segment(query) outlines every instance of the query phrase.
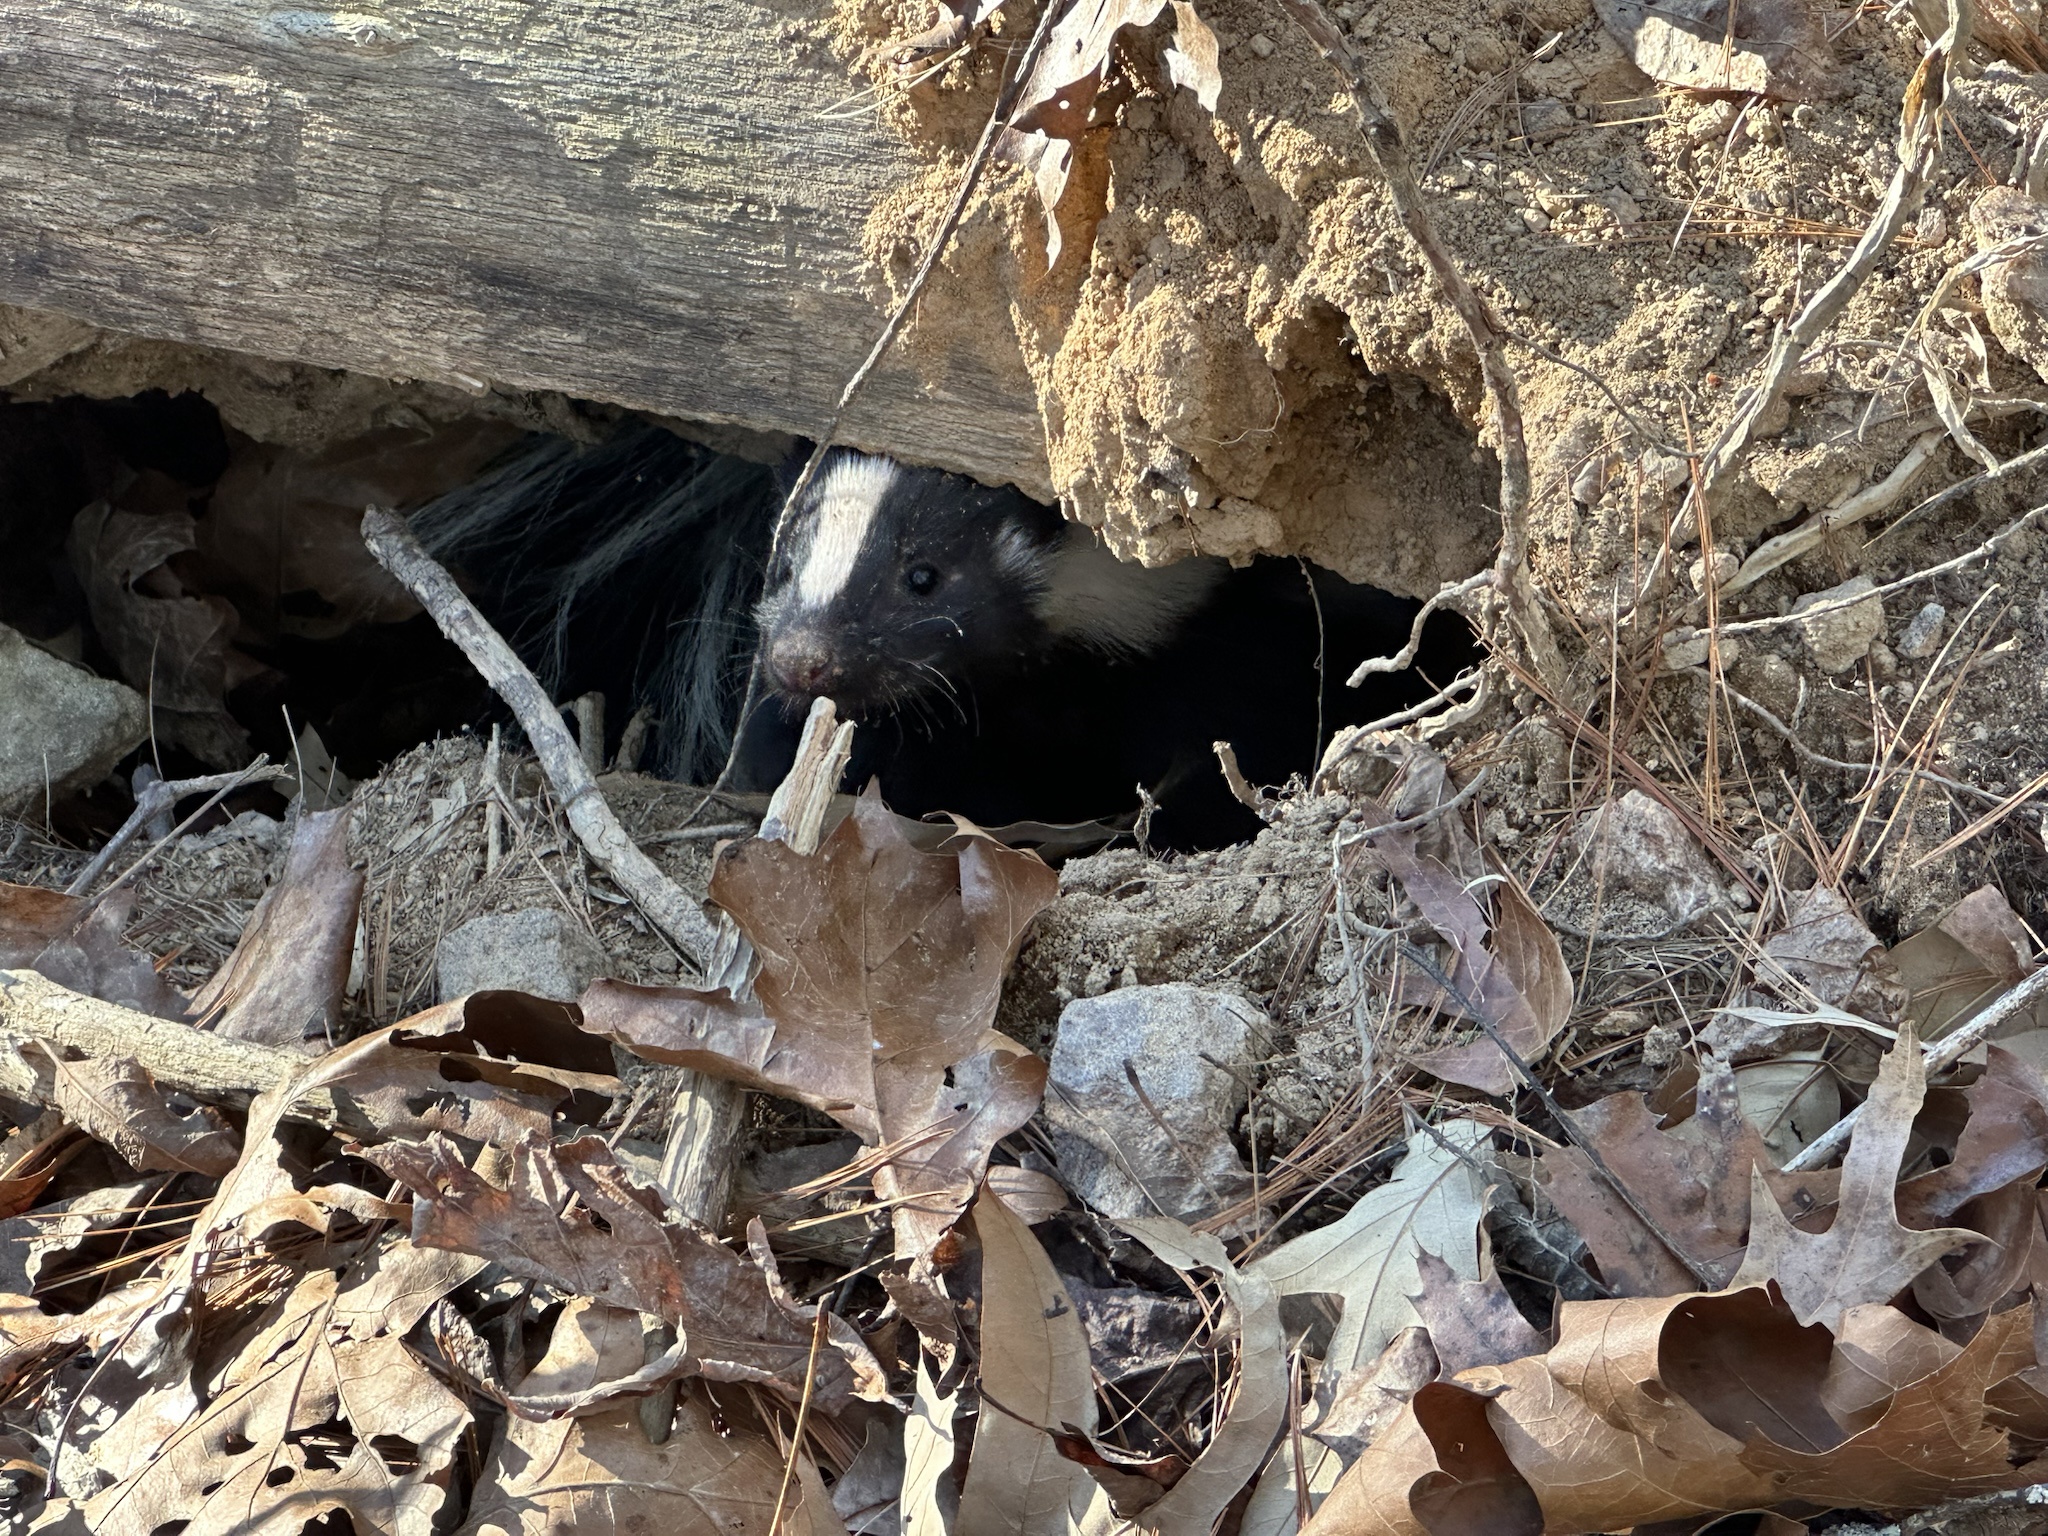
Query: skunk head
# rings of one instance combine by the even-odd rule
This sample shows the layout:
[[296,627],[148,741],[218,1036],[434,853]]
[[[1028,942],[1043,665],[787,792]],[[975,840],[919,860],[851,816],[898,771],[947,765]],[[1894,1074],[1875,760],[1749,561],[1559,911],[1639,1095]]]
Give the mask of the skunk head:
[[767,684],[793,706],[827,695],[848,715],[862,719],[943,699],[961,707],[982,683],[1037,665],[1063,646],[1080,645],[1114,658],[1156,650],[1206,596],[1220,574],[1220,562],[1189,561],[1158,571],[1119,562],[1088,532],[1014,490],[846,451],[827,459],[798,511],[756,611]]
[[826,695],[856,719],[890,711],[933,694],[960,697],[978,674],[1028,664],[1049,638],[1034,606],[1064,528],[1057,513],[1014,492],[879,457],[840,452],[827,460],[797,512],[757,610],[767,683],[792,703]]

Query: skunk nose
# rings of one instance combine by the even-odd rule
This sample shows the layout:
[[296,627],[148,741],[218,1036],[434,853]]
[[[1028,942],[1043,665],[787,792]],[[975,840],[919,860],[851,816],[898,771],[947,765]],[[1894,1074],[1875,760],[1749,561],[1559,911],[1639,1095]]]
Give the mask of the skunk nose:
[[796,632],[777,637],[770,646],[768,661],[770,670],[779,688],[786,692],[814,697],[827,693],[840,681],[841,673],[829,649],[817,634]]

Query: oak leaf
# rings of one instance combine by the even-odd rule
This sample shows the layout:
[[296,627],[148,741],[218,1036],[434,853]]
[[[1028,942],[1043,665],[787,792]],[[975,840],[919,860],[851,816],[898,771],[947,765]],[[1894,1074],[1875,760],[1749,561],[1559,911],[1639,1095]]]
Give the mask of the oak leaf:
[[[844,1320],[831,1318],[827,1337],[833,1348],[810,1366],[813,1310],[782,1304],[771,1277],[696,1226],[664,1221],[628,1180],[602,1139],[592,1136],[554,1147],[530,1134],[513,1146],[508,1181],[502,1188],[467,1166],[446,1137],[365,1149],[363,1155],[413,1192],[412,1242],[424,1248],[446,1249],[493,1259],[511,1272],[569,1294],[656,1316],[676,1326],[679,1339],[656,1369],[637,1359],[618,1393],[645,1393],[683,1375],[760,1382],[799,1399],[811,1374],[820,1406],[837,1409],[857,1394],[887,1398],[880,1367]],[[533,1417],[587,1410],[591,1402],[518,1399],[509,1405]],[[569,1209],[572,1192],[582,1209]]]
[[352,961],[364,874],[350,865],[348,850],[350,810],[309,811],[296,820],[282,875],[264,893],[228,960],[193,998],[188,1016],[221,1034],[311,1054],[322,1054],[341,1033],[341,1004]]
[[138,1172],[193,1172],[219,1177],[236,1165],[240,1149],[239,1139],[222,1114],[209,1106],[197,1106],[183,1113],[174,1111],[148,1071],[130,1057],[65,1060],[50,1052],[56,1106],[67,1118],[96,1139],[107,1143]]
[[1824,1233],[1804,1233],[1793,1226],[1777,1202],[1760,1167],[1753,1172],[1750,1243],[1732,1287],[1774,1282],[1801,1323],[1821,1322],[1833,1329],[1850,1306],[1890,1299],[1946,1253],[1982,1235],[1949,1227],[1917,1232],[1899,1223],[1894,1195],[1900,1166],[1926,1088],[1923,1057],[1911,1029],[1904,1029],[1882,1061],[1843,1163],[1836,1216]]
[[122,1415],[107,1438],[121,1437],[119,1449],[101,1443],[101,1465],[118,1465],[124,1476],[83,1504],[88,1527],[102,1536],[145,1536],[172,1521],[197,1536],[292,1531],[330,1511],[343,1511],[357,1532],[428,1535],[445,1499],[450,1467],[471,1417],[464,1403],[427,1372],[396,1335],[350,1338],[334,1326],[337,1279],[332,1269],[308,1273],[277,1305],[263,1329],[206,1381],[157,1388],[163,1411],[145,1403]]
[[1327,1367],[1347,1371],[1372,1361],[1398,1331],[1422,1321],[1411,1298],[1421,1288],[1422,1255],[1434,1254],[1457,1279],[1476,1279],[1480,1272],[1479,1233],[1487,1202],[1487,1184],[1478,1166],[1489,1133],[1473,1121],[1453,1121],[1434,1127],[1434,1133],[1417,1132],[1391,1180],[1367,1192],[1338,1221],[1302,1235],[1246,1266],[1245,1272],[1271,1285],[1276,1295],[1329,1294],[1342,1299],[1343,1312],[1324,1358]]
[[[1741,1111],[1732,1070],[1711,1055],[1700,1062],[1692,1115],[1668,1129],[1662,1129],[1641,1094],[1614,1094],[1574,1113],[1578,1128],[1663,1230],[1684,1247],[1687,1256],[1725,1282],[1739,1265],[1750,1223],[1750,1170],[1757,1167],[1797,1219],[1833,1203],[1838,1175],[1831,1171],[1792,1175],[1778,1173],[1759,1133]],[[1545,1151],[1539,1162],[1545,1193],[1584,1238],[1609,1288],[1624,1296],[1664,1296],[1698,1287],[1692,1274],[1619,1197],[1581,1149],[1569,1146]]]
[[[1517,882],[1505,876],[1496,884],[1491,925],[1467,881],[1441,861],[1422,853],[1413,832],[1379,836],[1369,847],[1452,951],[1445,973],[1451,1003],[1459,1012],[1484,1018],[1525,1063],[1537,1060],[1564,1024],[1571,1008],[1573,985],[1558,942]],[[1440,1078],[1496,1096],[1513,1093],[1520,1081],[1506,1056],[1490,1038],[1413,1055],[1414,1063]]]
[[980,1386],[983,1399],[959,1509],[958,1530],[1022,1536],[1062,1536],[1101,1494],[1086,1468],[1061,1455],[1051,1430],[1091,1435],[1096,1424],[1096,1401],[1086,1339],[1078,1314],[1046,1252],[1025,1224],[985,1187],[973,1210],[974,1229],[982,1247],[981,1356]]
[[1474,1369],[1424,1388],[1383,1428],[1307,1525],[1303,1536],[1327,1536],[1369,1529],[1386,1536],[1418,1536],[1447,1529],[1575,1536],[1803,1501],[1903,1510],[2034,1481],[1994,1402],[2033,1365],[2030,1306],[1995,1315],[1962,1350],[1890,1308],[1862,1306],[1844,1315],[1841,1335],[1801,1322],[1772,1288],[1753,1286],[1702,1295],[1562,1304],[1559,1343],[1546,1354]]
[[1443,1376],[1450,1377],[1470,1367],[1493,1364],[1544,1352],[1547,1341],[1523,1316],[1501,1282],[1488,1254],[1482,1254],[1480,1276],[1461,1280],[1439,1256],[1425,1251],[1418,1261],[1419,1290],[1411,1299],[1424,1324]]
[[[651,1445],[632,1406],[539,1422],[510,1418],[475,1493],[466,1530],[473,1536],[552,1536],[572,1530],[583,1536],[613,1536],[658,1531],[667,1536],[769,1536],[783,1471],[782,1456],[763,1436],[722,1426],[695,1392],[681,1397],[667,1440]],[[518,1386],[525,1397],[585,1398],[641,1365],[643,1333],[636,1314],[581,1298],[571,1301],[557,1321],[545,1356]],[[792,1496],[778,1536],[836,1536],[814,1469]]]
[[[997,154],[1032,171],[1048,223],[1048,268],[1057,264],[1063,243],[1056,210],[1065,192],[1076,144],[1092,129],[1107,127],[1129,90],[1125,77],[1132,64],[1126,52],[1129,40],[1153,25],[1167,8],[1169,0],[1075,0],[1055,25],[1021,90],[1009,125],[997,145]],[[1161,55],[1167,86],[1192,90],[1205,112],[1215,112],[1221,87],[1217,37],[1187,0],[1170,0],[1174,16],[1173,42]]]
[[898,1254],[924,1253],[972,1198],[995,1142],[1028,1121],[1044,1093],[1045,1063],[991,1029],[1005,971],[1030,921],[1057,893],[1057,878],[1038,858],[974,836],[939,854],[916,849],[877,797],[867,795],[811,856],[761,839],[725,845],[710,882],[709,895],[732,916],[760,959],[754,1003],[738,1003],[729,992],[597,982],[582,998],[585,1028],[640,1055],[745,1083],[819,1108],[868,1141],[902,1148],[874,1176],[877,1195],[893,1202]]

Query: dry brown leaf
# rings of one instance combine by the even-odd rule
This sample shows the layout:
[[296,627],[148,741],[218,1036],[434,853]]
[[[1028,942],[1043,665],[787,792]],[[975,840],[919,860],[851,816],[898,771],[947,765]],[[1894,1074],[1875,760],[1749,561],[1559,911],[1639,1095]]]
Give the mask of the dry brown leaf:
[[1885,1023],[1901,1017],[1906,991],[1897,981],[1883,947],[1852,906],[1833,889],[1818,885],[1794,897],[1784,926],[1766,941],[1756,971],[1759,983],[1801,1011],[1814,1002]]
[[81,1346],[94,1351],[109,1340],[124,1335],[139,1314],[157,1298],[158,1287],[155,1281],[140,1281],[109,1291],[83,1312],[66,1315],[51,1315],[32,1297],[0,1292],[0,1389],[10,1388],[26,1371],[50,1357]]
[[1432,1382],[1418,1389],[1301,1528],[1301,1536],[1439,1536],[1451,1532],[1507,1536],[1542,1536],[1546,1529],[1543,1509],[1488,1425],[1486,1395],[1450,1383]]
[[1499,1363],[1545,1351],[1549,1341],[1527,1322],[1501,1283],[1489,1255],[1482,1255],[1482,1269],[1478,1279],[1462,1279],[1438,1256],[1424,1252],[1417,1263],[1421,1289],[1411,1299],[1424,1324],[1443,1376],[1449,1378],[1468,1368]]
[[[1345,1373],[1368,1365],[1398,1332],[1421,1321],[1411,1298],[1419,1289],[1421,1255],[1436,1254],[1461,1278],[1476,1278],[1480,1271],[1480,1225],[1489,1200],[1486,1174],[1489,1132],[1473,1121],[1460,1119],[1415,1132],[1392,1179],[1366,1192],[1340,1220],[1295,1238],[1247,1266],[1245,1272],[1268,1281],[1278,1296],[1323,1294],[1341,1300],[1343,1310],[1324,1354],[1323,1369]],[[1296,1457],[1276,1457],[1261,1480],[1253,1503],[1290,1513],[1300,1496],[1312,1499],[1330,1490],[1341,1470],[1335,1453],[1311,1444],[1300,1459],[1308,1487],[1298,1491]]]
[[1954,1215],[1977,1238],[1958,1253],[1927,1267],[1914,1281],[1913,1294],[1924,1312],[1944,1325],[1961,1325],[1982,1318],[2018,1289],[2024,1288],[2036,1247],[2041,1240],[2037,1191],[2030,1183],[2016,1183],[1965,1203]]
[[0,882],[0,970],[29,967],[37,955],[52,941],[68,931],[85,909],[85,901],[54,890]]
[[173,1382],[150,1395],[169,1400],[160,1411],[144,1403],[121,1418],[97,1448],[102,1465],[118,1465],[121,1479],[83,1503],[87,1523],[98,1536],[146,1536],[173,1521],[193,1536],[295,1531],[330,1511],[344,1511],[356,1532],[427,1536],[445,1499],[450,1465],[471,1418],[465,1404],[431,1376],[394,1335],[351,1339],[333,1326],[338,1282],[333,1270],[315,1269],[277,1304],[267,1325],[204,1383]]
[[173,1110],[151,1076],[139,1063],[127,1058],[63,1060],[44,1052],[52,1067],[56,1107],[74,1124],[115,1149],[137,1172],[192,1172],[218,1177],[229,1171],[239,1159],[240,1140],[219,1110],[199,1105],[181,1114]]
[[159,1017],[181,1018],[185,1000],[161,978],[150,956],[127,947],[123,936],[133,921],[138,898],[131,888],[122,888],[89,903],[79,902],[77,919],[63,926],[26,966],[68,989]]
[[[705,1230],[662,1222],[651,1199],[642,1201],[601,1138],[587,1137],[555,1147],[531,1133],[513,1145],[507,1186],[500,1188],[469,1167],[445,1136],[366,1149],[362,1154],[414,1193],[412,1239],[416,1245],[489,1257],[523,1278],[539,1280],[565,1293],[660,1317],[678,1328],[677,1345],[661,1362],[638,1361],[609,1395],[645,1393],[685,1374],[763,1383],[795,1399],[802,1395],[811,1351],[812,1310],[781,1305],[762,1269],[728,1250]],[[879,1366],[846,1322],[834,1318],[815,1371],[817,1401],[828,1410],[842,1406],[856,1394],[887,1397]],[[591,1402],[518,1400],[512,1405],[532,1417],[586,1410]],[[568,1210],[572,1193],[583,1208]]]
[[1345,1371],[1372,1361],[1398,1331],[1421,1321],[1411,1298],[1420,1287],[1420,1262],[1424,1253],[1436,1255],[1461,1279],[1479,1276],[1479,1231],[1489,1195],[1479,1160],[1485,1155],[1488,1131],[1471,1121],[1452,1121],[1414,1135],[1392,1179],[1366,1192],[1340,1220],[1297,1237],[1247,1266],[1245,1272],[1271,1283],[1276,1295],[1325,1294],[1341,1298],[1344,1309],[1325,1356],[1326,1366]]
[[1917,1324],[1890,1305],[1864,1304],[1846,1310],[1820,1390],[1821,1402],[1835,1422],[1853,1433],[1871,1427],[1897,1391],[1943,1366],[1960,1352],[1960,1346]]
[[[1923,1040],[1934,1039],[1975,1014],[1981,1007],[2034,970],[2031,942],[2020,919],[1996,888],[1986,885],[1975,890],[1925,928],[1892,947],[1889,957],[1908,996],[1906,1016]],[[2026,1028],[2034,1021],[2030,1018],[2017,1027]]]
[[973,1210],[973,1225],[982,1249],[980,1410],[956,1529],[993,1536],[1064,1536],[1098,1494],[1087,1469],[1061,1455],[1051,1430],[1091,1436],[1096,1426],[1096,1401],[1086,1338],[1074,1306],[1042,1246],[1020,1219],[985,1187]]
[[1381,1429],[1421,1388],[1439,1377],[1439,1363],[1427,1328],[1412,1327],[1397,1333],[1374,1363],[1345,1372],[1327,1368],[1317,1378],[1312,1415],[1305,1419],[1304,1430],[1336,1453],[1348,1468],[1373,1441]]
[[1070,1207],[1072,1202],[1064,1186],[1048,1174],[1012,1165],[997,1165],[987,1169],[987,1181],[998,1197],[1027,1225],[1035,1225]]
[[[496,994],[497,1007],[482,999],[467,999],[413,1017],[310,1060],[294,1080],[258,1096],[248,1111],[241,1157],[197,1216],[182,1248],[161,1262],[160,1284],[152,1300],[150,1326],[167,1339],[174,1337],[192,1299],[228,1254],[239,1264],[261,1254],[267,1229],[285,1222],[324,1232],[333,1210],[349,1211],[360,1219],[386,1219],[396,1212],[353,1185],[305,1185],[285,1147],[287,1118],[320,1109],[341,1128],[367,1142],[436,1116],[443,1100],[477,1088],[503,1095],[508,1089],[466,1079],[485,1070],[529,1074],[518,1080],[533,1092],[547,1091],[555,1108],[570,1108],[573,1090],[549,1080],[548,1073],[586,1082],[600,1080],[554,1062],[587,1063],[605,1048],[574,1028],[572,1010],[511,994]],[[484,1062],[484,1051],[510,1056],[517,1048],[527,1060]]]
[[341,999],[349,975],[364,875],[350,865],[348,850],[349,809],[305,813],[297,820],[282,875],[263,895],[228,960],[192,1000],[188,1017],[221,1034],[315,1055],[326,1050],[341,1036]]
[[711,899],[730,912],[760,958],[756,1006],[736,1004],[729,993],[598,982],[582,998],[586,1028],[649,1059],[679,1064],[797,1099],[832,1116],[867,1140],[904,1147],[874,1177],[878,1195],[893,1202],[899,1256],[926,1252],[972,1196],[996,1141],[1028,1120],[1044,1091],[1045,1063],[990,1028],[1004,973],[1029,922],[1057,893],[1057,877],[1037,858],[976,837],[945,853],[924,853],[912,846],[878,798],[868,794],[812,856],[760,839],[726,845],[710,882]]
[[[1048,225],[1048,268],[1057,264],[1063,243],[1056,211],[1065,192],[1075,146],[1089,130],[1108,126],[1130,88],[1119,72],[1131,62],[1124,51],[1136,34],[1153,25],[1167,7],[1167,0],[1075,0],[1057,22],[1021,92],[1009,127],[998,142],[997,154],[1033,172]],[[1221,85],[1216,36],[1186,0],[1173,0],[1173,40],[1161,56],[1168,86],[1190,89],[1206,112],[1216,111]]]
[[1774,1482],[1782,1499],[1804,1499],[1823,1504],[1915,1510],[1951,1499],[2023,1485],[2035,1478],[2011,1464],[2009,1435],[1986,1405],[1991,1388],[2034,1365],[2031,1307],[2023,1306],[1990,1318],[1958,1354],[1931,1372],[1900,1387],[1883,1407],[1866,1428],[1826,1451],[1803,1452],[1774,1442],[1750,1446],[1745,1459]]
[[[194,518],[175,504],[183,497],[164,496],[168,510],[149,512],[118,509],[102,500],[83,509],[73,523],[68,546],[71,565],[84,589],[93,626],[126,682],[149,698],[155,731],[213,767],[227,770],[247,762],[251,754],[246,731],[226,712],[227,690],[258,669],[230,645],[240,618],[225,598],[191,593],[169,570],[167,561],[198,548]],[[146,499],[147,483],[123,494],[131,502]]]
[[[1453,955],[1445,969],[1455,1007],[1466,1013],[1481,1013],[1525,1063],[1538,1060],[1563,1025],[1570,1009],[1573,985],[1556,939],[1519,885],[1506,875],[1495,884],[1491,947],[1486,916],[1465,881],[1437,860],[1419,853],[1414,833],[1376,837],[1369,849],[1400,882],[1404,892],[1449,946]],[[1511,1093],[1520,1085],[1510,1063],[1491,1039],[1414,1054],[1413,1063],[1436,1076],[1498,1097]]]
[[2033,1363],[2030,1307],[1997,1315],[1961,1351],[1888,1307],[1858,1308],[1845,1318],[1840,1340],[1818,1325],[1803,1325],[1770,1289],[1746,1287],[1705,1296],[1563,1303],[1559,1343],[1548,1354],[1470,1370],[1419,1391],[1358,1460],[1306,1529],[1305,1536],[1371,1530],[1389,1536],[1423,1536],[1424,1531],[1525,1531],[1574,1536],[1805,1500],[1822,1505],[1906,1509],[2031,1481],[1988,1399]]
[[1945,1253],[1980,1238],[1978,1233],[1946,1228],[1915,1232],[1897,1219],[1895,1193],[1901,1160],[1925,1092],[1925,1070],[1920,1048],[1910,1029],[1904,1029],[1883,1060],[1843,1162],[1836,1216],[1825,1232],[1814,1234],[1796,1230],[1779,1206],[1761,1169],[1753,1171],[1750,1241],[1733,1287],[1775,1282],[1801,1323],[1821,1322],[1832,1328],[1851,1305],[1891,1299]]
[[[680,1399],[668,1440],[650,1445],[632,1406],[538,1423],[515,1417],[508,1422],[473,1498],[467,1531],[473,1536],[558,1536],[571,1530],[582,1536],[643,1536],[768,1536],[783,1469],[781,1456],[761,1435],[722,1428],[701,1398],[692,1391]],[[643,1336],[637,1315],[579,1298],[563,1309],[542,1360],[518,1387],[522,1395],[568,1398],[585,1396],[641,1366]],[[782,1536],[828,1536],[831,1527],[813,1525],[814,1506],[807,1497],[785,1515]]]
[[[1830,1170],[1792,1176],[1777,1172],[1759,1134],[1740,1112],[1733,1073],[1719,1058],[1707,1057],[1700,1064],[1693,1115],[1668,1130],[1660,1129],[1642,1094],[1614,1094],[1574,1113],[1579,1128],[1663,1230],[1685,1247],[1689,1258],[1726,1280],[1739,1265],[1750,1222],[1750,1169],[1759,1167],[1796,1220],[1833,1202],[1838,1176]],[[1697,1288],[1691,1272],[1664,1247],[1575,1146],[1545,1151],[1539,1163],[1547,1195],[1584,1238],[1610,1288],[1623,1296],[1664,1296]]]

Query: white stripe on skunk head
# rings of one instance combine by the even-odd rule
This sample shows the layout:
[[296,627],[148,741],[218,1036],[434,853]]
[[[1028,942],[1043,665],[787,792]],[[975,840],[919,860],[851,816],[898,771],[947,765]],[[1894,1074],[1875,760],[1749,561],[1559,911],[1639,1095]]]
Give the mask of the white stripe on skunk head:
[[854,719],[927,707],[964,712],[985,686],[1043,665],[1079,645],[1109,658],[1144,654],[1159,646],[1210,595],[1219,563],[1193,560],[1160,571],[1119,563],[1089,533],[1011,488],[983,486],[967,478],[847,452],[828,462],[789,537],[788,559],[773,571],[756,611],[767,683],[792,707],[824,694]]
[[898,477],[898,465],[889,458],[850,454],[835,461],[820,477],[807,521],[811,534],[795,565],[795,588],[800,607],[822,609],[846,589],[885,499]]
[[1058,548],[1044,564],[1033,605],[1041,621],[1058,637],[1118,658],[1148,655],[1164,645],[1183,621],[1207,600],[1227,566],[1221,559],[1195,557],[1156,569],[1118,560],[1086,527],[1071,525]]

